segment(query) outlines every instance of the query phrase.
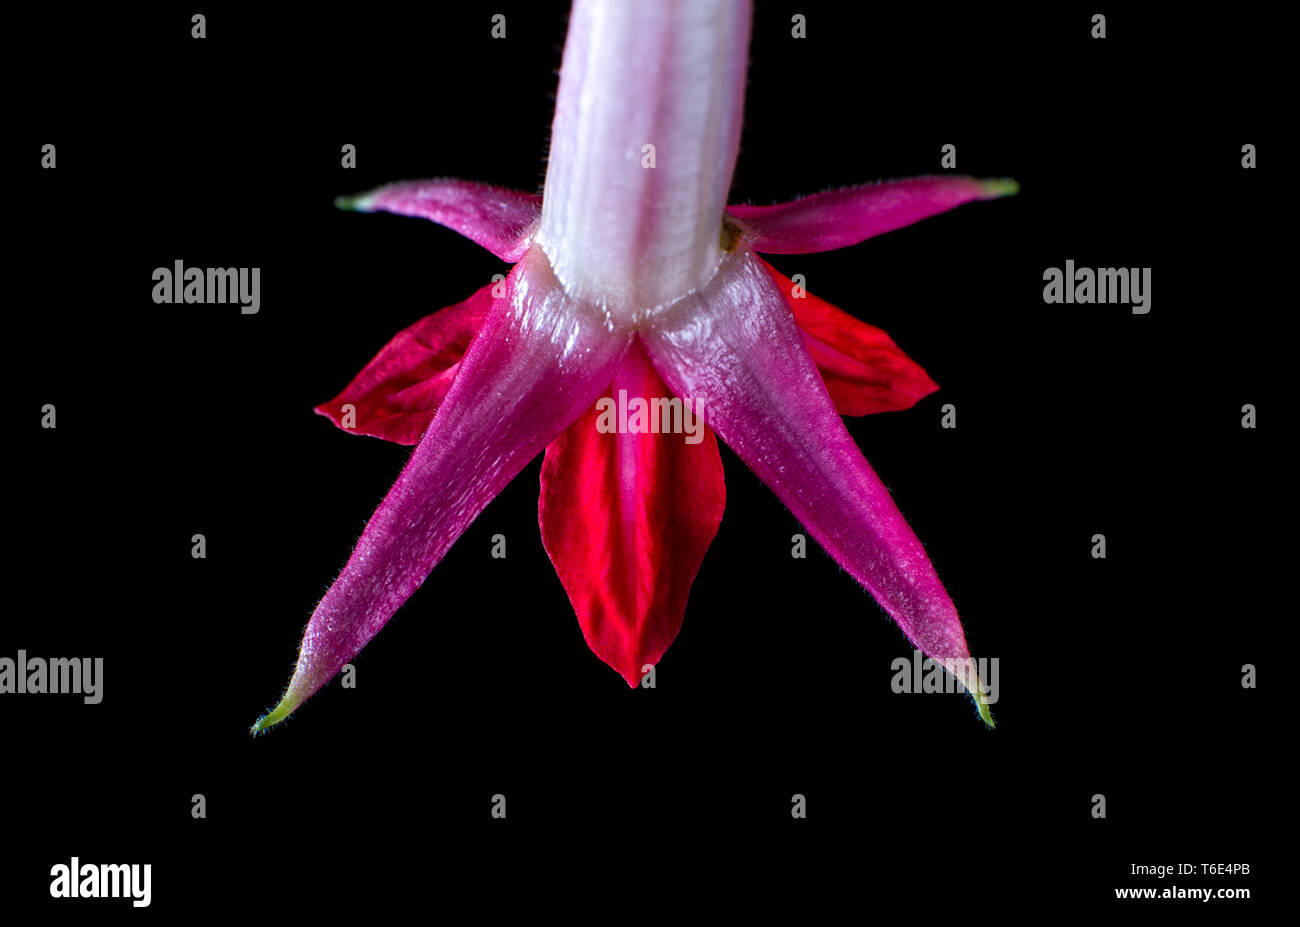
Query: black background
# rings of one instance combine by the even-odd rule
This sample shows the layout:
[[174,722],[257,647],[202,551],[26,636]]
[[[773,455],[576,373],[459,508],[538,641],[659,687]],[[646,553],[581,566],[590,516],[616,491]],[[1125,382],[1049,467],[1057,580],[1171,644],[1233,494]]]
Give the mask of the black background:
[[[471,293],[508,267],[455,233],[418,219],[336,212],[332,198],[397,179],[444,175],[540,190],[565,20],[563,3],[269,14],[207,6],[208,39],[190,39],[190,11],[26,14],[9,38],[31,58],[17,83],[6,157],[12,193],[8,274],[19,295],[7,312],[11,546],[0,655],[104,657],[104,703],[57,696],[3,698],[5,830],[3,905],[67,916],[130,912],[127,902],[51,902],[48,867],[69,860],[153,863],[153,917],[202,910],[323,912],[468,899],[487,916],[506,903],[668,915],[680,887],[700,887],[725,906],[794,901],[811,920],[891,906],[974,917],[1043,906],[1188,913],[1198,902],[1115,902],[1116,886],[1252,886],[1259,906],[1281,820],[1280,729],[1265,706],[1284,677],[1281,466],[1281,237],[1279,104],[1270,22],[1143,19],[1112,10],[1104,42],[1089,38],[1091,9],[885,12],[763,2],[756,14],[744,133],[732,201],[773,202],[845,184],[938,171],[941,145],[956,144],[959,173],[1018,178],[1019,197],[968,206],[840,252],[770,259],[822,297],[887,330],[942,386],[913,409],[848,422],[925,546],[962,614],[973,653],[1001,660],[997,730],[985,730],[965,697],[893,695],[891,660],[911,653],[902,634],[820,548],[792,560],[793,517],[726,448],[727,512],[694,586],[682,631],[659,665],[656,690],[631,690],[589,651],[537,534],[538,459],[494,501],[385,630],[356,658],[357,688],[332,683],[264,738],[247,732],[289,679],[301,630],[410,451],[338,431],[311,407],[335,395],[396,330]],[[151,270],[180,258],[188,266],[261,266],[262,309],[153,304]],[[1152,309],[1042,303],[1042,271],[1077,265],[1152,267]],[[1130,864],[1247,861],[1250,879],[1140,880]],[[808,39],[790,39],[791,13],[808,15]],[[508,39],[490,39],[491,13],[507,14]],[[39,428],[41,404],[58,406],[57,430]],[[791,820],[792,793],[807,795],[809,819]],[[44,143],[58,145],[58,169],[39,169]],[[957,405],[958,429],[938,427],[943,403]],[[1239,166],[1246,142],[1260,148],[1259,170]],[[1259,429],[1239,427],[1245,402],[1259,407]],[[488,816],[495,792],[508,796],[508,820]],[[192,533],[207,535],[208,559],[190,558]],[[1259,667],[1259,690],[1239,684],[1245,662]],[[490,559],[494,533],[508,536],[508,559]],[[357,170],[340,168],[342,144],[357,145]],[[1108,559],[1091,559],[1092,534],[1107,535]],[[1091,819],[1092,794],[1106,794],[1108,819]],[[194,792],[207,796],[208,819],[190,818]]]

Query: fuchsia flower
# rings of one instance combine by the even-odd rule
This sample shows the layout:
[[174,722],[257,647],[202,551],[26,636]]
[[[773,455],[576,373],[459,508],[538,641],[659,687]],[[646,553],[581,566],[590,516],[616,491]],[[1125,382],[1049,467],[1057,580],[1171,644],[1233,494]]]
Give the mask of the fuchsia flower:
[[[319,604],[306,630],[295,671],[282,701],[253,727],[255,733],[279,722],[338,672],[395,613],[493,497],[543,449],[539,519],[542,537],[592,650],[633,685],[662,656],[680,628],[691,583],[720,522],[726,494],[715,432],[780,498],[828,553],[873,595],[916,647],[959,677],[991,724],[958,616],[923,548],[839,418],[910,407],[938,386],[882,332],[812,295],[797,299],[789,281],[754,253],[807,253],[845,247],[968,202],[1013,193],[1015,182],[954,176],[926,177],[839,190],[773,206],[725,205],[739,143],[751,4],[738,0],[637,3],[576,0],[564,54],[543,196],[455,180],[399,182],[339,204],[347,208],[423,217],[450,227],[515,265],[509,277],[402,330],[337,398],[317,410],[350,430],[416,446],[403,472],[368,524],[345,568]],[[707,424],[695,444],[675,433],[610,433],[598,426],[601,398],[615,399],[691,399]]]

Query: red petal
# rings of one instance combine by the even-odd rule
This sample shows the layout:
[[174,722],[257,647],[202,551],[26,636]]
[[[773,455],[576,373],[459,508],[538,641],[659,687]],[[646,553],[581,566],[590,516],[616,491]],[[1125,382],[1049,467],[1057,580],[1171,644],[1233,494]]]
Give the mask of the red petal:
[[[466,300],[435,312],[396,334],[338,396],[315,409],[346,431],[383,438],[402,444],[415,444],[436,413],[437,409],[451,387],[462,358],[494,302],[491,291],[496,284],[488,284]],[[345,403],[353,405],[355,422],[346,421]]]
[[[716,439],[700,418],[696,422],[702,441],[688,445],[683,434],[619,434],[598,432],[599,403],[582,416],[547,448],[542,470],[539,518],[544,545],[570,598],[590,648],[634,687],[640,682],[643,665],[656,663],[680,630],[691,584],[718,528],[725,504],[724,477]],[[647,399],[672,397],[637,341],[627,355],[604,399],[617,402],[620,390],[626,390],[629,404],[635,396]]]
[[939,388],[920,365],[901,351],[886,332],[863,322],[846,312],[806,291],[802,299],[792,296],[794,283],[766,262],[758,259],[765,266],[793,313],[829,393],[841,415],[858,415],[906,409]]

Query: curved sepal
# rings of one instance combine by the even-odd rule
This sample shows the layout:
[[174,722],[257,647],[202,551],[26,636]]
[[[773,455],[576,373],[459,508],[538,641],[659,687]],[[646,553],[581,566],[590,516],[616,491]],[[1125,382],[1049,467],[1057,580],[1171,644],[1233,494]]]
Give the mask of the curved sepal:
[[369,521],[350,559],[313,613],[303,639],[295,672],[281,701],[253,726],[254,734],[279,722],[323,685],[371,639],[424,580],[453,543],[509,481],[593,402],[610,382],[631,342],[632,332],[607,328],[597,308],[571,300],[562,290],[540,250],[532,250],[516,266],[507,280],[509,296],[495,301],[446,398],[396,482]]
[[428,219],[458,232],[509,263],[519,260],[528,248],[540,214],[541,196],[475,182],[446,178],[391,183],[364,194],[336,198],[335,205],[342,209],[364,212],[380,211]]
[[971,664],[961,622],[924,549],[846,429],[801,338],[795,319],[768,273],[750,249],[742,246],[727,257],[711,284],[664,311],[642,335],[652,364],[675,394],[703,401],[707,423],[786,505],[831,556],[872,594],[917,648],[956,674]]
[[813,253],[846,247],[883,233],[897,229],[971,201],[992,199],[1017,193],[1019,184],[1009,179],[979,179],[967,176],[947,175],[912,178],[844,188],[769,206],[737,204],[726,207],[729,215],[736,219],[754,250],[769,253]]

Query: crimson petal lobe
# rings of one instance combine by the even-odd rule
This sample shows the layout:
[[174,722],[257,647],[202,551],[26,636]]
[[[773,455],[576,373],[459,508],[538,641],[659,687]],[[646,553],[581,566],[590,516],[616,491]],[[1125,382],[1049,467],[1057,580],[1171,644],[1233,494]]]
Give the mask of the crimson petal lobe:
[[502,285],[495,282],[484,287],[464,301],[442,309],[414,323],[394,336],[338,396],[315,409],[345,431],[381,438],[403,444],[416,444],[450,389],[464,355],[493,304],[492,290]]
[[938,386],[921,367],[900,349],[885,331],[862,321],[805,290],[802,296],[795,296],[794,283],[766,262],[759,259],[779,289],[804,335],[805,342],[839,414],[856,416],[911,408],[916,402],[937,390]]
[[[651,366],[640,343],[634,342],[606,394],[548,447],[542,469],[539,520],[544,545],[567,592],[590,649],[634,687],[641,680],[644,666],[656,664],[681,627],[691,584],[718,529],[725,504],[723,470],[715,436],[695,415],[687,419],[680,399],[675,399]],[[625,409],[638,433],[620,433],[615,418]],[[670,433],[669,410],[680,433]]]

